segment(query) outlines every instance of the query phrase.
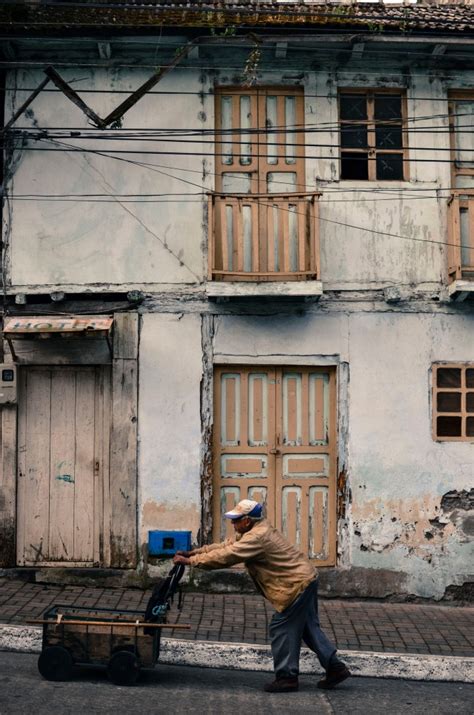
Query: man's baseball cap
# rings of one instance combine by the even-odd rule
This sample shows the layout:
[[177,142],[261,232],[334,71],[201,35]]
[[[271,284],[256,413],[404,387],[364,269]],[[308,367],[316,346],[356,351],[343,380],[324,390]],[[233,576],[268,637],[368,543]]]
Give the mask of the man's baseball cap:
[[237,504],[233,509],[225,513],[225,517],[232,520],[238,519],[242,517],[247,516],[258,519],[262,518],[262,511],[263,507],[262,504],[252,500],[244,499]]

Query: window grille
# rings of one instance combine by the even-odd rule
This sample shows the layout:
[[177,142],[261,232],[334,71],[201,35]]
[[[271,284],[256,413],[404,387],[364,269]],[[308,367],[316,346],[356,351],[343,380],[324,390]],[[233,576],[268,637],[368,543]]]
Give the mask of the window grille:
[[444,441],[474,441],[474,363],[469,364],[437,364],[433,366],[433,433],[434,439]]
[[406,121],[406,97],[401,91],[371,90],[345,90],[340,92],[339,100],[341,162],[341,180],[389,181],[408,179]]

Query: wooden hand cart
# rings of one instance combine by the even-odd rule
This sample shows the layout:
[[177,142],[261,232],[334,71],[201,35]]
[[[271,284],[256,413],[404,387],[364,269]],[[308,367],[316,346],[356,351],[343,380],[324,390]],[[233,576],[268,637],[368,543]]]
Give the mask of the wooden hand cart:
[[161,622],[149,623],[144,622],[144,613],[140,611],[104,609],[92,609],[85,607],[73,607],[65,605],[55,605],[45,612],[42,619],[27,621],[31,623],[43,624],[42,650],[37,664],[41,674],[46,680],[65,681],[71,677],[74,665],[85,666],[105,666],[110,680],[117,685],[134,685],[142,668],[154,668],[159,656],[162,628],[179,629],[190,629],[189,625],[166,623],[165,608]]

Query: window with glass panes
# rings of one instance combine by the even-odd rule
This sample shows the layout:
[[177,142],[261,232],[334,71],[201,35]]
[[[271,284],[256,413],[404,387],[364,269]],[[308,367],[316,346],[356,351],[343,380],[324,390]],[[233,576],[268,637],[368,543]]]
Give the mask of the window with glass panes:
[[341,151],[341,180],[407,180],[406,136],[405,125],[406,114],[404,93],[398,91],[342,90],[339,95],[340,141]]
[[438,364],[433,366],[433,435],[435,439],[445,441],[474,441],[474,363],[469,364]]
[[452,195],[449,204],[451,221],[448,251],[449,265],[449,273],[456,278],[464,278],[470,280],[474,279],[474,92],[456,92],[450,93],[449,112],[451,152]]

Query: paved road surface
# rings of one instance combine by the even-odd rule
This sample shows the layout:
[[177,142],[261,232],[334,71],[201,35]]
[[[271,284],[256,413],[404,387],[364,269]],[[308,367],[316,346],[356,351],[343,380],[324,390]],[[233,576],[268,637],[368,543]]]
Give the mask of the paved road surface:
[[158,666],[155,672],[144,675],[135,687],[127,688],[114,686],[108,682],[104,673],[90,670],[77,673],[72,681],[65,683],[54,683],[43,680],[37,671],[37,655],[1,652],[0,657],[0,715],[70,715],[80,713],[113,713],[117,715],[142,715],[194,713],[278,713],[278,715],[308,713],[346,715],[422,715],[472,715],[474,711],[474,685],[354,678],[330,693],[324,693],[316,688],[316,679],[309,676],[301,677],[300,692],[283,695],[268,694],[260,690],[270,675],[263,673],[218,670],[173,666]]

